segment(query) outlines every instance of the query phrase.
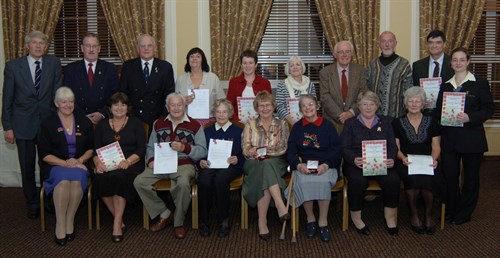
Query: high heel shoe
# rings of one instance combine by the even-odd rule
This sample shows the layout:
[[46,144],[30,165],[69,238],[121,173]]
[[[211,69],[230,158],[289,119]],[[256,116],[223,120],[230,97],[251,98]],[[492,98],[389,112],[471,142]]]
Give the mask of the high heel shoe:
[[61,239],[57,238],[57,236],[55,236],[55,240],[54,238],[56,244],[60,246],[62,246],[66,245],[67,241],[65,237]]
[[71,242],[69,241],[73,241],[76,237],[76,236],[75,232],[74,232],[70,234],[66,234],[66,241]]
[[428,235],[433,235],[435,232],[435,226],[427,227],[428,226],[424,227],[424,233]]
[[114,243],[118,243],[122,241],[123,241],[123,235],[112,235],[112,240]]
[[288,212],[283,215],[279,217],[280,222],[282,222],[286,220],[290,220],[290,215]]
[[426,232],[424,227],[422,226],[415,226],[410,224],[412,231],[413,231],[418,234],[425,234]]
[[364,235],[370,235],[371,233],[368,227],[365,225],[364,227],[360,229],[356,228],[356,230],[359,234]]
[[259,234],[259,238],[262,240],[267,241],[271,238],[271,233],[269,232],[264,234]]
[[393,236],[397,236],[398,234],[398,228],[396,227],[391,228],[387,227],[386,228],[386,229],[389,235]]

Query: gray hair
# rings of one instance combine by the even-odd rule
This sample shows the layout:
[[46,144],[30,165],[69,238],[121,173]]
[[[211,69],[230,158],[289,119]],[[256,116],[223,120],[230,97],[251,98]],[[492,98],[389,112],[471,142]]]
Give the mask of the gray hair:
[[145,34],[141,34],[137,37],[136,42],[137,47],[141,46],[140,45],[140,41],[144,38],[147,37],[151,37],[153,39],[153,43],[156,48],[156,44],[155,39],[152,35],[148,33],[143,33]]
[[228,108],[228,114],[230,119],[233,116],[234,112],[234,108],[231,102],[225,98],[220,98],[222,99],[217,99],[214,103],[211,110],[212,115],[214,115],[216,114],[216,110],[219,106],[224,105]]
[[48,44],[48,36],[42,32],[40,31],[33,31],[28,34],[26,34],[25,39],[25,43],[26,45],[30,43],[31,43],[34,38],[39,38],[43,40],[44,44]]
[[366,100],[374,102],[378,108],[380,105],[380,100],[379,96],[375,93],[371,91],[363,91],[365,92],[360,92],[357,98],[357,104],[359,105],[362,100]]
[[302,73],[303,75],[305,72],[305,65],[301,58],[299,56],[295,55],[294,55],[290,57],[285,66],[285,75],[289,76],[290,74],[289,67],[291,62],[296,60],[300,62],[301,63]]
[[354,50],[354,47],[352,43],[353,42],[351,42],[348,40],[344,40],[337,42],[334,47],[334,52],[336,53],[338,49],[338,46],[342,43],[347,43],[350,47],[351,52],[355,51]]
[[183,95],[177,92],[173,92],[171,93],[167,96],[165,101],[166,105],[168,105],[170,101],[173,97],[177,97],[181,98],[183,103],[185,104],[185,99]]
[[405,105],[406,105],[409,99],[413,97],[419,97],[423,105],[424,104],[425,104],[427,100],[426,95],[424,89],[418,86],[415,86],[408,89],[404,92],[404,101]]
[[66,86],[62,86],[56,90],[55,95],[54,101],[57,102],[67,100],[74,100],[74,94],[72,90],[68,87]]
[[319,109],[319,104],[317,98],[312,94],[301,94],[299,98],[299,111],[302,112],[302,106],[301,104],[304,100],[309,99],[313,101],[317,109],[318,107]]

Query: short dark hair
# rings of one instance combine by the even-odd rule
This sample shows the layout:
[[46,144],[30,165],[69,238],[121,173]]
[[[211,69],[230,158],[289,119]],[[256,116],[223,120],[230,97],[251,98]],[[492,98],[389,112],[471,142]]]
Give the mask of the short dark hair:
[[188,51],[186,58],[186,63],[184,69],[185,72],[191,72],[191,68],[189,64],[189,57],[194,54],[200,54],[202,58],[202,70],[205,72],[209,72],[210,70],[210,68],[208,64],[207,59],[202,49],[195,47]]
[[112,95],[109,100],[109,107],[108,105],[109,117],[113,119],[113,115],[111,111],[111,107],[112,105],[120,102],[126,105],[127,105],[127,115],[129,115],[131,111],[132,107],[129,102],[129,98],[128,97],[125,93],[121,92],[117,92]]
[[444,32],[440,30],[436,30],[438,29],[434,30],[430,32],[429,33],[426,39],[427,41],[431,38],[436,38],[441,37],[444,43],[445,41],[446,43],[446,36]]
[[464,52],[466,56],[468,62],[470,59],[470,55],[468,51],[465,47],[458,47],[454,49],[453,49],[450,55],[451,56],[453,56],[454,53],[459,52]]
[[254,59],[255,63],[258,63],[258,57],[256,52],[252,50],[248,49],[244,51],[243,51],[240,56],[240,65],[242,62],[243,57],[247,57],[252,58]]
[[98,35],[96,33],[90,32],[88,32],[84,34],[81,41],[81,45],[85,44],[84,43],[84,40],[87,38],[92,37],[97,39],[99,45],[100,45],[100,41]]

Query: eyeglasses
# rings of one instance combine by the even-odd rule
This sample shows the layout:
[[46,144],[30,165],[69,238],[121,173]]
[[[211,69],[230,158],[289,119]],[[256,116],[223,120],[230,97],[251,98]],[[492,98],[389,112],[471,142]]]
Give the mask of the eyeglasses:
[[316,105],[314,102],[309,102],[311,103],[303,104],[301,106],[302,108],[313,107]]
[[352,51],[350,50],[344,50],[346,51],[342,50],[344,51],[337,51],[336,53],[339,55],[348,55],[352,53]]
[[85,47],[83,48],[90,49],[97,49],[97,48],[101,46],[99,45],[94,45],[87,44],[83,45]]
[[228,114],[228,111],[227,110],[223,110],[223,111],[218,110],[214,112],[218,115],[223,115]]
[[266,108],[270,108],[274,105],[270,104],[259,104],[258,107],[262,109]]

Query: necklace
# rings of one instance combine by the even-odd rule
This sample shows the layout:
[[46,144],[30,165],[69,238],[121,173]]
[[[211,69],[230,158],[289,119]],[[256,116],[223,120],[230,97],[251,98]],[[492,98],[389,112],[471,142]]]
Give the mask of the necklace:
[[119,130],[116,131],[114,126],[114,122],[112,121],[111,120],[111,125],[114,132],[115,132],[114,139],[114,140],[119,141],[121,139],[120,134],[119,134],[122,129],[123,129],[126,124],[128,120],[128,117],[126,117],[125,120]]

